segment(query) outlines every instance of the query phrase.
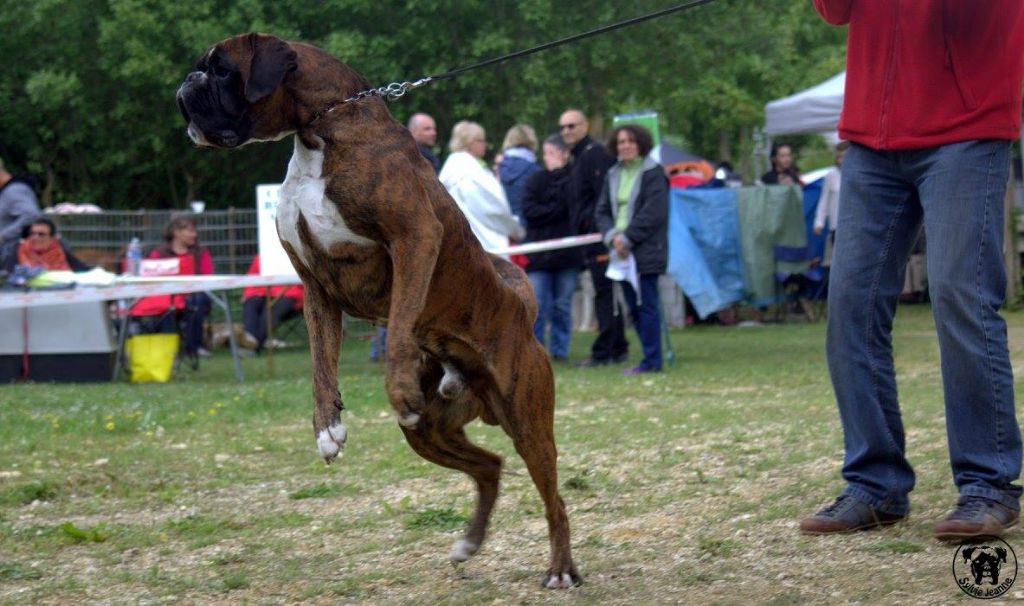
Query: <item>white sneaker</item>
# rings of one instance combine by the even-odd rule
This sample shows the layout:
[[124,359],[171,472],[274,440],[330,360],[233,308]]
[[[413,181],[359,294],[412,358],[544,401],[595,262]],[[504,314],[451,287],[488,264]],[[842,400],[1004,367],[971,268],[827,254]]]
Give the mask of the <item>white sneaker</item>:
[[270,339],[265,342],[265,347],[269,349],[279,349],[288,347],[287,343],[281,340],[277,339]]
[[208,358],[212,356],[211,352],[203,347],[199,347],[196,351],[196,355],[201,358]]

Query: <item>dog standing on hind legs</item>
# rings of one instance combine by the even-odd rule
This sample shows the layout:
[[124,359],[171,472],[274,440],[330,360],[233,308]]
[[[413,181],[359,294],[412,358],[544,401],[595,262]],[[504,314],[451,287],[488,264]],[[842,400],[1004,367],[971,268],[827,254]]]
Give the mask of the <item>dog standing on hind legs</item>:
[[388,325],[385,390],[409,445],[424,459],[468,474],[476,483],[479,498],[468,530],[451,551],[452,562],[465,561],[481,548],[499,488],[502,458],[471,443],[462,428],[476,418],[501,427],[513,442],[542,498],[548,524],[552,560],[542,582],[548,588],[568,588],[582,581],[572,560],[568,520],[558,487],[553,427],[554,397],[553,373],[544,350],[532,335],[536,306],[530,285],[519,267],[483,251],[456,205],[419,152],[409,132],[394,120],[383,101],[375,96],[345,101],[371,85],[354,71],[318,48],[256,33],[229,38],[209,48],[178,90],[177,101],[196,145],[227,148],[294,135],[294,150],[280,194],[277,216],[278,235],[306,289],[305,311],[313,365],[314,432],[319,452],[328,463],[337,456],[347,437],[336,373],[342,338],[342,313]]

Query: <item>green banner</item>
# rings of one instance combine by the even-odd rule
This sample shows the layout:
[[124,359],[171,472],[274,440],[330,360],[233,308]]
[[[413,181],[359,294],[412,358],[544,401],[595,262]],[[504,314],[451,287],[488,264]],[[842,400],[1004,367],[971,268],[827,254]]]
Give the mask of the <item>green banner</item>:
[[613,127],[630,123],[637,124],[646,128],[651,132],[654,147],[660,143],[660,135],[657,112],[653,110],[642,110],[640,111],[623,114],[615,115],[613,119]]

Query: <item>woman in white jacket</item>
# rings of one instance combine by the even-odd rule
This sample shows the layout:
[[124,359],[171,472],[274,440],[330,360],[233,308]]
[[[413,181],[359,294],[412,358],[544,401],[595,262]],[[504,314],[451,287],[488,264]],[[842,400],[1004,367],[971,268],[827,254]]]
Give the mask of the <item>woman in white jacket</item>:
[[836,227],[837,229],[842,160],[849,143],[842,140],[835,149],[835,167],[827,173],[824,179],[821,196],[816,210],[813,229],[816,235],[821,235],[827,223],[829,231],[824,256],[823,265],[830,266]]
[[468,220],[473,232],[485,250],[495,250],[508,246],[510,239],[521,240],[526,234],[516,217],[512,215],[502,186],[497,178],[485,165],[482,160],[487,149],[485,131],[478,123],[467,121],[461,121],[454,126],[449,146],[451,153],[446,160],[439,174],[439,179],[454,199]]

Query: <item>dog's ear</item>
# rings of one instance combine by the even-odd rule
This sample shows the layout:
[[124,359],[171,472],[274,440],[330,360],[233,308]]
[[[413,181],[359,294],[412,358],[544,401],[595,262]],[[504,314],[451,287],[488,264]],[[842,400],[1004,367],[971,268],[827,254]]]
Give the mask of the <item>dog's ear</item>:
[[998,547],[995,550],[1001,561],[1005,563],[1007,560],[1007,552],[1004,548]]
[[976,548],[971,546],[970,548],[964,549],[962,553],[965,562],[967,561],[971,561],[971,557]]
[[252,57],[248,77],[245,83],[244,93],[247,102],[254,103],[272,93],[281,83],[286,75],[296,67],[296,53],[286,42],[275,37],[261,34],[254,33],[249,35],[249,39],[252,50]]

